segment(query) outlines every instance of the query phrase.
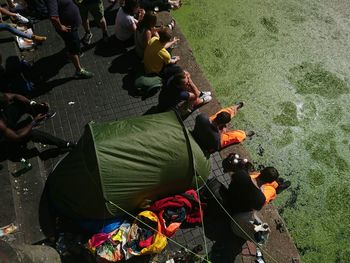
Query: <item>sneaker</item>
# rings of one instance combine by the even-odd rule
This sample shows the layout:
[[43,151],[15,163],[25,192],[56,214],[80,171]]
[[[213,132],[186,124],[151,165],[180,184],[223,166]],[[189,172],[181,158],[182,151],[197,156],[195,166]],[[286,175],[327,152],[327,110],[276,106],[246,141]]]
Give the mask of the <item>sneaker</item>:
[[200,94],[199,98],[200,97],[201,98],[207,96],[211,96],[211,92],[209,91],[201,91]]
[[234,105],[237,107],[237,110],[243,107],[244,105],[244,103],[243,102],[239,102]]
[[283,191],[290,187],[291,186],[291,182],[288,180],[283,180],[283,182],[282,183],[278,183],[278,186],[276,190],[276,193],[279,194]]
[[176,25],[176,22],[173,18],[170,23],[169,22],[168,27],[171,29],[169,30],[174,30],[174,29]]
[[25,17],[21,15],[18,13],[16,13],[16,18],[19,23],[25,24],[29,23],[29,20]]
[[203,102],[202,101],[201,105],[206,104],[212,100],[212,98],[209,94],[208,96],[205,96],[202,98]]
[[72,149],[76,147],[77,145],[77,143],[72,141],[68,141],[66,144],[66,148],[68,148]]
[[35,44],[42,44],[47,38],[43,36],[34,35],[33,34],[32,39]]
[[45,116],[45,120],[47,120],[53,118],[56,114],[56,112],[54,111],[52,112],[48,112]]
[[250,138],[255,135],[255,132],[253,131],[248,131],[246,134],[246,136]]
[[93,77],[94,75],[93,73],[86,70],[82,68],[80,71],[76,71],[75,76],[75,78],[82,79],[88,79]]
[[82,39],[82,43],[85,45],[90,45],[91,43],[91,42],[93,35],[91,32],[86,32]]

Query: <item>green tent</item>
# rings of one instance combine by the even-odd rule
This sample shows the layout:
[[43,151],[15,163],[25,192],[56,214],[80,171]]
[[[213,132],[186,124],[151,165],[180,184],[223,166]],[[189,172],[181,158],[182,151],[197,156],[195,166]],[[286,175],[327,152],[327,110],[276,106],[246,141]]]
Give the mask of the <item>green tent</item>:
[[103,123],[90,123],[86,126],[85,131],[76,148],[61,160],[49,177],[48,182],[49,191],[51,199],[59,210],[68,216],[76,218],[101,219],[114,217],[122,212],[117,207],[110,204],[111,201],[129,212],[142,207],[147,201],[153,201],[165,196],[181,192],[195,185],[195,176],[199,175],[205,180],[210,174],[210,163],[174,111],[163,113],[131,118],[118,121]]

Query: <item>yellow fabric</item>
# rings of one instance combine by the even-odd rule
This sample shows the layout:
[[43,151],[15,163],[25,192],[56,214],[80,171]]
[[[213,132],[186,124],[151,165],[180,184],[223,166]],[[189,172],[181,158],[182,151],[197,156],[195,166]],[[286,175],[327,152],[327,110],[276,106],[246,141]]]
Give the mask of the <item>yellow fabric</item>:
[[[142,220],[142,217],[145,217],[155,222],[157,222],[157,232],[154,233],[154,237],[153,242],[149,247],[144,248],[138,253],[136,253],[132,251],[129,252],[134,255],[143,255],[148,254],[159,253],[166,247],[167,243],[167,239],[161,232],[161,225],[159,220],[156,214],[150,211],[145,210],[138,214],[138,218]],[[135,221],[136,224],[139,221]],[[142,222],[138,224],[142,225]]]
[[169,64],[171,59],[170,53],[166,50],[159,40],[159,38],[157,37],[153,37],[149,40],[148,44],[145,49],[144,56],[144,63],[145,71],[147,74],[151,73],[155,73],[159,74],[165,65]]

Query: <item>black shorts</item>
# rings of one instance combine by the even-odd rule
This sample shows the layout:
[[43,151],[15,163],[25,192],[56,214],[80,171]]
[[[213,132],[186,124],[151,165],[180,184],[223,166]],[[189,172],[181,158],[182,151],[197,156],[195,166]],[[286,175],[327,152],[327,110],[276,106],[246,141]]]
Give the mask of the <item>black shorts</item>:
[[58,31],[58,33],[64,41],[65,45],[65,47],[70,54],[75,55],[79,55],[81,52],[80,44],[80,40],[78,32],[78,28],[72,27],[70,32],[62,32]]

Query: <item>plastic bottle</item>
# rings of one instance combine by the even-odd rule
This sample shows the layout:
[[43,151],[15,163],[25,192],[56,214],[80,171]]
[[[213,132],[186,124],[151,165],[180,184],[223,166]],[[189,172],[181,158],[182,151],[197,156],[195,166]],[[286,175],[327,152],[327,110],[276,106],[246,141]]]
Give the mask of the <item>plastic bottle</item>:
[[12,173],[12,174],[14,177],[18,177],[23,174],[32,169],[32,167],[31,163],[24,158],[21,158],[20,162],[21,164],[21,168],[18,170]]
[[262,252],[261,251],[257,246],[256,251],[256,262],[259,263],[265,263]]

